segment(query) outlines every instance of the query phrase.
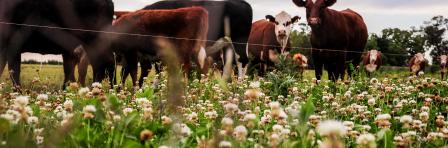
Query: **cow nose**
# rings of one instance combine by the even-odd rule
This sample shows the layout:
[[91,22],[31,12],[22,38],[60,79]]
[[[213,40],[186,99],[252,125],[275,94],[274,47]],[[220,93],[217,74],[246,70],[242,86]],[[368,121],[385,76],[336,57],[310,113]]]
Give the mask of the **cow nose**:
[[309,19],[309,24],[312,25],[317,25],[319,20],[318,18],[314,17],[313,17]]
[[279,37],[285,37],[286,35],[286,30],[280,30],[278,33]]

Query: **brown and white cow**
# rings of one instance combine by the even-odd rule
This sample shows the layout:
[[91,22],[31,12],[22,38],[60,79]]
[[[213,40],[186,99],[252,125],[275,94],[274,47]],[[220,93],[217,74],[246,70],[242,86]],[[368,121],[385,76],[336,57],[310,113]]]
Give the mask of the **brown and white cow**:
[[440,66],[441,78],[443,80],[445,79],[445,75],[447,72],[447,64],[448,56],[446,55],[441,55],[439,58],[440,62]]
[[308,66],[308,58],[302,54],[298,53],[293,55],[293,60],[296,65],[297,63],[297,65],[299,68],[299,73],[301,77],[303,77],[303,73]]
[[416,54],[409,60],[408,64],[410,68],[410,72],[415,75],[418,75],[419,72],[423,72],[427,63],[427,60],[425,59],[423,54],[422,53],[418,53]]
[[382,63],[382,55],[380,51],[374,50],[369,50],[363,57],[363,64],[368,76],[372,73],[379,69]]
[[[191,58],[195,58],[195,61],[202,71],[203,74],[208,71],[209,64],[208,66],[205,61],[206,57],[205,46],[205,42],[207,38],[208,24],[208,11],[201,7],[188,7],[190,8],[185,8],[170,10],[141,10],[129,13],[124,15],[115,21],[113,25],[114,31],[121,33],[120,35],[112,35],[114,39],[114,42],[112,46],[118,53],[122,53],[126,62],[127,71],[130,71],[134,86],[136,86],[137,77],[138,61],[137,54],[139,53],[146,54],[157,57],[161,55],[163,49],[159,48],[157,41],[159,38],[163,38],[167,40],[173,45],[178,58],[182,65],[182,69],[187,73],[190,71],[191,63]],[[123,35],[123,33],[129,34],[131,35]]]
[[288,46],[290,45],[289,40],[290,33],[292,29],[293,24],[297,22],[301,18],[297,16],[292,17],[286,12],[282,11],[274,17],[270,15],[266,15],[266,21],[265,19],[257,21],[252,25],[251,31],[248,42],[248,47],[247,49],[251,60],[251,64],[255,65],[260,64],[260,69],[259,73],[261,75],[267,70],[268,66],[279,62],[278,58],[279,54],[287,54]]

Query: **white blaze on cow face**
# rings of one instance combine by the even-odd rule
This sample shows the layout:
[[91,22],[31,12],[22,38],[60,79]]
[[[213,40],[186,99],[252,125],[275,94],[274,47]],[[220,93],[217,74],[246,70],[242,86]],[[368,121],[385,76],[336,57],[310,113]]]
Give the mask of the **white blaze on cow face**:
[[419,71],[421,67],[421,63],[422,63],[426,61],[423,54],[422,53],[418,53],[414,56],[414,60],[412,64],[411,62],[411,69],[413,73],[414,71],[414,73]]
[[293,24],[297,22],[297,21],[301,18],[297,16],[293,17],[284,11],[281,12],[275,16],[275,18],[269,15],[265,17],[268,19],[268,20],[276,24],[275,27],[275,32],[276,38],[278,42],[281,46],[281,54],[283,54],[287,45],[292,28]]
[[203,67],[204,69],[205,61],[207,57],[206,51],[204,47],[201,47],[199,52],[198,55],[198,62],[202,70]]
[[317,0],[312,0],[313,4],[316,3]]
[[369,54],[371,56],[369,58],[370,64],[375,64],[376,61],[378,56],[378,51],[376,50],[371,50]]

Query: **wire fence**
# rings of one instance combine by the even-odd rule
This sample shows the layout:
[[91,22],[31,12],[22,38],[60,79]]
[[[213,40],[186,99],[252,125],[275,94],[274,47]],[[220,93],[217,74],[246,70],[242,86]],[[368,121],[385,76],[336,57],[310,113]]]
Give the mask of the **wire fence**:
[[[16,23],[10,22],[0,21],[0,24],[7,25],[19,26],[24,27],[40,28],[47,29],[55,29],[59,30],[78,31],[83,32],[100,33],[105,34],[122,35],[140,37],[162,38],[166,39],[179,40],[201,41],[202,41],[215,43],[219,41],[211,40],[203,40],[199,39],[187,38],[175,37],[158,35],[142,34],[130,33],[120,32],[108,31],[98,30],[84,29],[74,28],[60,27],[54,26],[38,25],[34,24]],[[289,47],[287,48],[294,49],[305,50],[314,51],[326,51],[339,52],[352,53],[356,53],[363,54],[368,52],[354,51],[347,51],[331,49],[322,49],[318,48],[302,47],[295,46],[293,47]],[[248,43],[238,42],[230,42],[233,44],[247,45],[260,46],[277,48],[281,48],[283,47],[275,45],[259,44]],[[380,53],[383,55],[396,56],[400,56],[409,57],[412,56],[407,54],[385,53]]]

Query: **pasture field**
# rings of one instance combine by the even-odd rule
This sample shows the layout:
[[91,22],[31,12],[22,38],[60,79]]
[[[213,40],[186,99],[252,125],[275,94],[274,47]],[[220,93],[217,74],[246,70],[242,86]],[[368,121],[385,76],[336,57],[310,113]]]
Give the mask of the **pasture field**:
[[[240,81],[225,82],[216,76],[192,76],[185,85],[175,86],[168,82],[167,73],[155,74],[153,70],[141,89],[132,90],[131,87],[120,90],[115,86],[111,87],[106,83],[94,83],[87,88],[72,83],[64,92],[59,89],[64,77],[61,66],[39,65],[22,65],[22,93],[12,91],[11,84],[5,72],[1,78],[0,91],[0,147],[219,147],[330,147],[334,148],[351,147],[446,147],[448,143],[447,115],[448,111],[448,81],[438,79],[440,75],[430,74],[409,77],[408,72],[390,71],[383,71],[370,78],[361,75],[350,81],[329,82],[325,79],[316,84],[313,71],[306,71],[302,80],[292,73],[279,70],[272,72],[261,78],[250,78]],[[154,77],[158,77],[156,88],[152,86]],[[87,82],[91,83],[91,75]]]

